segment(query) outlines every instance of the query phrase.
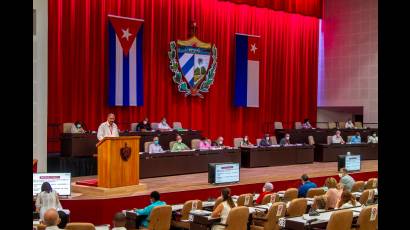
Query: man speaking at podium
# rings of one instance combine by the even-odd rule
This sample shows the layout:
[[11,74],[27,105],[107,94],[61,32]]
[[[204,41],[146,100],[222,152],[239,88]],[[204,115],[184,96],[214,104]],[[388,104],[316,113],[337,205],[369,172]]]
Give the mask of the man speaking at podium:
[[119,137],[119,131],[117,126],[114,122],[115,120],[115,116],[113,113],[109,113],[107,117],[107,121],[102,123],[99,127],[98,129],[97,138],[100,142],[104,137]]

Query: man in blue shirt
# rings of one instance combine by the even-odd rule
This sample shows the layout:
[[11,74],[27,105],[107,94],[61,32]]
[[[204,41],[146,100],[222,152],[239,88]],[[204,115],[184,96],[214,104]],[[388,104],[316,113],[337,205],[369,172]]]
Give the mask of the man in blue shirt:
[[166,205],[166,203],[162,201],[160,201],[160,196],[159,192],[155,191],[154,191],[150,194],[150,198],[151,204],[146,207],[143,209],[139,209],[135,210],[136,214],[140,216],[147,216],[147,217],[143,219],[141,225],[146,228],[148,228],[149,223],[150,219],[150,214],[153,208],[157,206]]
[[352,144],[356,144],[361,143],[361,137],[359,131],[358,133],[357,131],[355,136],[352,136],[351,141],[350,143]]
[[298,195],[298,197],[306,197],[306,195],[309,189],[312,188],[317,188],[317,185],[309,180],[308,176],[305,174],[304,174],[301,176],[302,184],[299,188]]

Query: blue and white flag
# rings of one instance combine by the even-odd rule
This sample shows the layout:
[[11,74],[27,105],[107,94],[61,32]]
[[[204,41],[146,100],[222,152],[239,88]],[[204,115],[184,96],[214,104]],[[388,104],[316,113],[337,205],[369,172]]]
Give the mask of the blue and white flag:
[[139,106],[143,105],[143,73],[142,50],[143,28],[143,20],[139,19],[129,18],[111,15],[108,15],[109,21],[108,25],[109,61],[109,98],[108,96],[110,106]]
[[261,52],[259,44],[260,36],[238,34],[237,32],[235,39],[236,43],[235,66],[235,78],[234,101],[234,105],[238,107],[259,107],[259,74],[260,52]]

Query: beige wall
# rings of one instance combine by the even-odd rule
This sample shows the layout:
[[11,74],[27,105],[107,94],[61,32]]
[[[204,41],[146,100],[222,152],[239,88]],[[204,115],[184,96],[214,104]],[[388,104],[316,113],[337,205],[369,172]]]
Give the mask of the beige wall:
[[339,121],[346,121],[348,117],[349,118],[352,118],[353,113],[344,112],[330,111],[332,110],[322,109],[318,108],[318,114],[317,121],[320,122]]
[[318,106],[363,106],[363,120],[365,123],[372,122],[378,123],[378,0],[346,0],[342,1],[326,0],[324,17],[322,21],[322,27],[324,38],[324,64],[318,68],[324,74],[319,78],[318,89]]

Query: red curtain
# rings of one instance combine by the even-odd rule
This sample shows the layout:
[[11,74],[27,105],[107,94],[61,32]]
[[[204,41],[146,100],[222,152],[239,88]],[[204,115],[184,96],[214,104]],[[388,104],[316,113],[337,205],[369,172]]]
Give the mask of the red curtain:
[[236,3],[241,4],[247,4],[252,6],[263,7],[269,8],[274,10],[283,11],[290,13],[294,13],[321,18],[322,16],[322,0],[219,0],[222,1],[227,1]]
[[[49,0],[49,37],[48,94],[49,152],[58,149],[58,143],[50,141],[58,137],[60,131],[51,128],[58,124],[83,119],[90,130],[96,130],[99,124],[106,120],[107,112],[114,112],[121,130],[129,129],[129,123],[139,121],[146,116],[153,122],[159,121],[162,116],[166,116],[170,122],[181,121],[184,127],[201,130],[210,138],[215,138],[219,135],[224,136],[227,143],[233,144],[232,138],[248,134],[253,142],[264,133],[267,122],[283,121],[285,126],[308,117],[315,123],[317,107],[318,18],[274,11],[270,9],[215,0],[142,0],[138,1],[126,0]],[[143,45],[144,85],[144,107],[108,107],[108,100],[107,14],[111,14],[144,19]],[[203,41],[215,43],[218,50],[218,63],[214,83],[203,100],[197,97],[186,97],[177,91],[177,86],[173,83],[168,58],[169,42],[178,39],[186,39],[190,37],[190,27],[188,23],[194,19],[197,23],[197,37]],[[237,108],[233,106],[234,66],[234,33],[261,35],[260,92],[260,108]]]

